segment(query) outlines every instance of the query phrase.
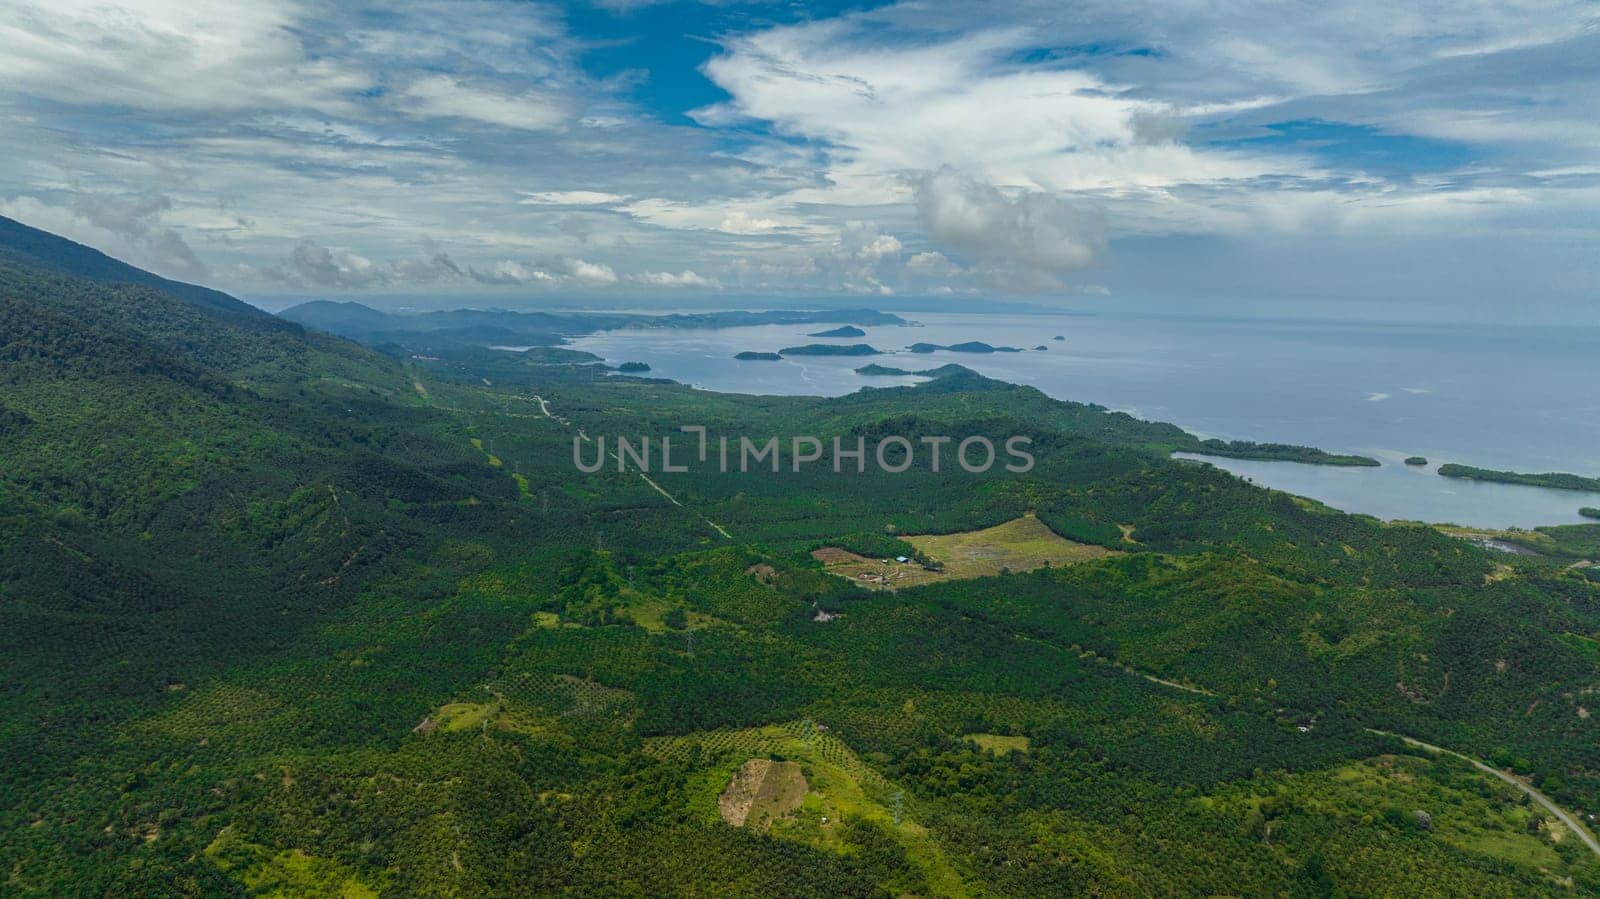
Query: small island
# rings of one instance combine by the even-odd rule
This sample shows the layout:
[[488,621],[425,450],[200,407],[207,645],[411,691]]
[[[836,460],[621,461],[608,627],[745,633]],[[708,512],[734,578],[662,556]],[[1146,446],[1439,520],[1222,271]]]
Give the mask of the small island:
[[641,362],[629,361],[618,366],[617,371],[624,373],[638,373],[649,372],[651,369],[649,365]]
[[917,374],[916,372],[900,368],[873,363],[854,369],[855,373],[866,376],[909,376]]
[[1049,346],[1042,344],[1035,347],[1035,351],[1047,351]]
[[[535,346],[524,348],[506,348],[506,352],[517,352],[524,360],[538,364],[560,365],[597,363],[602,361],[600,356],[584,351],[551,346]],[[491,350],[500,349],[491,346]]]
[[882,352],[867,344],[836,345],[832,344],[806,344],[808,345],[785,348],[780,350],[779,354],[783,356],[855,356],[878,355]]
[[824,338],[855,338],[865,336],[865,331],[852,325],[845,325],[834,329],[808,334],[809,337]]
[[735,359],[743,361],[779,361],[783,358],[779,353],[771,352],[743,351],[735,355]]
[[1228,441],[1213,438],[1195,441],[1197,446],[1178,447],[1182,450],[1207,455],[1261,461],[1284,461],[1333,466],[1358,467],[1381,467],[1381,462],[1367,456],[1335,454],[1316,448],[1297,445],[1258,442],[1240,440]]
[[1580,516],[1587,518],[1600,520],[1600,508],[1590,507],[1581,507],[1578,511]]
[[976,374],[972,370],[960,365],[952,363],[929,369],[917,370],[910,370],[873,363],[856,369],[855,373],[867,376],[914,376],[935,379],[958,374]]
[[942,350],[954,352],[985,354],[1001,352],[1011,353],[1022,352],[1021,348],[1005,346],[996,347],[980,341],[970,341],[947,346],[921,342],[913,344],[907,348],[911,353],[926,354]]
[[1404,464],[1411,466],[1425,466],[1428,464],[1428,460],[1424,457],[1420,456],[1412,456],[1404,459]]
[[1552,473],[1530,474],[1486,469],[1446,462],[1438,468],[1437,473],[1442,476],[1461,479],[1580,491],[1600,492],[1600,478],[1586,477],[1569,473]]
[[1066,338],[1062,335],[1057,335],[1052,338],[1053,341],[1065,341]]

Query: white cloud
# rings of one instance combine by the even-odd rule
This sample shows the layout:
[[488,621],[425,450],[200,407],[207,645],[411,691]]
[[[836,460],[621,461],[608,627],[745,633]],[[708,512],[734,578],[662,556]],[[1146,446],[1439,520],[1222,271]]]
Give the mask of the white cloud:
[[691,270],[685,270],[676,274],[669,272],[646,272],[631,276],[629,280],[648,285],[662,287],[679,287],[712,288],[718,286],[717,281],[705,277]]
[[540,284],[549,285],[559,281],[557,277],[544,270],[531,268],[513,260],[502,260],[483,270],[474,269],[470,270],[471,277],[480,283],[499,286]]
[[[495,0],[422,0],[381,9],[315,0],[58,0],[0,0],[0,210],[174,277],[219,277],[219,287],[313,285],[318,291],[512,289],[528,285],[698,287],[689,277],[748,291],[1043,292],[1084,295],[1083,267],[1125,296],[1151,245],[1202,236],[1245,260],[1249,249],[1302,259],[1321,255],[1332,241],[1380,248],[1408,240],[1482,238],[1481,265],[1542,277],[1586,303],[1594,269],[1581,250],[1599,240],[1593,147],[1600,137],[1600,97],[1591,60],[1600,52],[1600,6],[1578,0],[1455,0],[1402,8],[1365,0],[1335,5],[1247,0],[1225,5],[1126,0],[903,3],[785,27],[721,17],[723,49],[703,70],[729,98],[693,114],[705,128],[671,126],[675,110],[643,107],[636,85],[663,72],[591,75],[595,36],[555,5]],[[1327,123],[1328,140],[1300,140],[1273,128],[1285,122]],[[1203,271],[1215,281],[1250,274]]]
[[363,289],[387,284],[391,281],[389,273],[384,267],[361,255],[344,250],[334,250],[306,239],[296,245],[290,256],[287,278],[291,283],[299,283],[307,286],[349,289]]
[[76,195],[69,206],[58,206],[27,195],[0,202],[0,214],[78,241],[131,263],[171,277],[192,279],[203,278],[209,271],[178,230],[163,222],[174,205],[167,195],[149,193],[129,195],[84,192]]
[[1090,266],[1104,250],[1106,239],[1104,220],[1093,211],[1085,211],[1065,197],[1035,192],[1006,193],[946,168],[920,178],[915,185],[917,207],[932,238],[985,261],[1015,262],[1037,271],[1059,274]]
[[778,219],[758,217],[745,210],[732,210],[724,216],[717,229],[732,234],[762,234],[774,231],[782,227],[782,223]]
[[525,205],[588,206],[609,206],[624,202],[627,198],[621,195],[599,191],[579,190],[558,190],[554,191],[526,192],[519,202]]
[[880,234],[858,250],[857,255],[861,258],[869,260],[875,260],[898,255],[902,249],[902,243],[892,235]]
[[937,275],[947,274],[955,270],[956,266],[942,253],[935,251],[925,251],[914,254],[907,261],[907,268],[913,271]]
[[295,30],[305,12],[301,4],[287,0],[215,0],[203,3],[180,0],[57,0],[44,4],[18,0],[0,0],[0,82],[6,88],[69,103],[112,104],[143,110],[232,110],[258,108],[346,108],[348,94],[371,87],[370,78],[330,60],[308,57]]
[[578,283],[585,286],[605,286],[615,284],[618,280],[618,276],[612,268],[604,264],[591,262],[581,259],[571,259],[566,261],[567,272]]
[[404,90],[402,108],[416,115],[444,118],[468,119],[499,127],[527,130],[550,130],[560,128],[571,116],[560,97],[530,91],[517,94],[506,93],[488,86],[471,84],[449,76],[439,75],[422,78],[413,82]]

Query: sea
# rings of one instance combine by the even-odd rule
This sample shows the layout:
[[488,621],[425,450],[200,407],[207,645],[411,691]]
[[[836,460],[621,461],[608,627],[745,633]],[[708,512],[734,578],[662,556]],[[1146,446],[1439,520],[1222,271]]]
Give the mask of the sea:
[[[913,370],[957,362],[991,377],[1036,388],[1054,398],[1093,403],[1150,420],[1170,422],[1200,436],[1306,445],[1378,458],[1378,469],[1210,458],[1206,460],[1242,477],[1355,513],[1483,528],[1521,527],[1584,522],[1577,509],[1600,506],[1600,494],[1456,480],[1436,475],[1441,462],[1524,472],[1570,472],[1600,478],[1600,327],[1348,322],[1118,313],[1092,315],[905,313],[914,324],[865,327],[866,337],[829,339],[806,336],[835,324],[690,330],[642,329],[602,332],[575,340],[570,347],[595,353],[609,363],[645,362],[652,373],[705,390],[741,393],[834,396],[866,388],[918,383],[919,377],[864,377],[853,370],[868,363]],[[788,357],[781,361],[738,361],[740,351],[771,351],[807,343],[866,343],[886,354],[866,357]],[[910,343],[956,344],[969,341],[1021,348],[1019,353],[905,352]],[[1426,457],[1427,466],[1404,465],[1409,456]]]

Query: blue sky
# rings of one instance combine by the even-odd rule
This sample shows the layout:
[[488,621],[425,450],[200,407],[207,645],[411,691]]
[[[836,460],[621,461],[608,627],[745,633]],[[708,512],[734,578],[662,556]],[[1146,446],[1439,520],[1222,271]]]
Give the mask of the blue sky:
[[0,0],[0,213],[85,241],[167,275],[206,282],[243,295],[480,297],[483,303],[684,302],[687,297],[791,302],[811,296],[1012,297],[1079,308],[1151,301],[1205,306],[1406,303],[1534,310],[1543,319],[1595,319],[1600,250],[1600,7],[1592,2],[1266,3],[997,3],[593,2],[324,3],[313,0],[62,0],[49,4]]

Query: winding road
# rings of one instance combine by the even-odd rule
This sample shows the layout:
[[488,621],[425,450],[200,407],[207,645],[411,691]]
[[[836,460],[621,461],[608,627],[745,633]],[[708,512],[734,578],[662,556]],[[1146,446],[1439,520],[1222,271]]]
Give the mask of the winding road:
[[1432,753],[1448,755],[1467,761],[1478,769],[1520,789],[1533,800],[1553,814],[1575,834],[1596,856],[1600,858],[1600,842],[1574,817],[1559,807],[1540,791],[1507,773],[1461,753],[1421,741],[1401,734],[1368,728],[1371,733],[1398,738],[1409,745]]

